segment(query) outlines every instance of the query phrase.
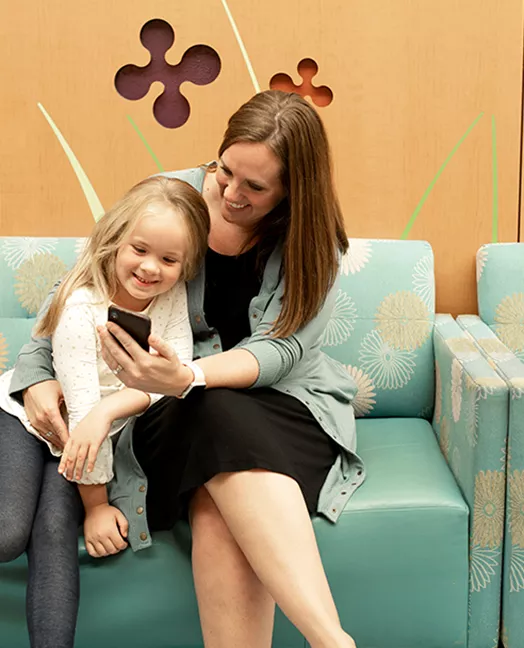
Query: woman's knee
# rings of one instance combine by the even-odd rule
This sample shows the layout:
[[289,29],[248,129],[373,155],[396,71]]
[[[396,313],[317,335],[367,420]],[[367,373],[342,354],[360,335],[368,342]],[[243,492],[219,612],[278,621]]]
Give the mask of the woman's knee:
[[235,542],[219,510],[205,487],[200,487],[192,498],[190,505],[190,521],[192,532],[193,542],[202,542],[212,544],[218,542]]
[[16,511],[12,511],[11,513],[7,512],[4,523],[0,524],[0,563],[9,562],[14,560],[20,556],[26,549],[29,541],[31,529],[31,524],[17,518]]

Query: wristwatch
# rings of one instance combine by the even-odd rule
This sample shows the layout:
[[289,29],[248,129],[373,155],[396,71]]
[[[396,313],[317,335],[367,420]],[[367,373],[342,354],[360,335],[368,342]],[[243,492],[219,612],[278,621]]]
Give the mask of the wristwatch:
[[189,393],[195,388],[202,388],[202,389],[206,387],[206,382],[205,375],[201,367],[194,362],[183,362],[182,364],[190,368],[193,373],[193,380],[189,384],[177,398],[182,399],[186,398]]

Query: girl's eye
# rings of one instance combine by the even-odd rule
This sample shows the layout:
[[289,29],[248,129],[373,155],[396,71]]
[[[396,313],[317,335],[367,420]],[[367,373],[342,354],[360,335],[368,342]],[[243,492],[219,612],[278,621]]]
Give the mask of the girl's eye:
[[138,246],[134,245],[132,246],[136,253],[137,252],[139,254],[143,254],[147,251],[146,250]]
[[177,262],[177,260],[172,258],[168,258],[164,257],[163,261],[166,263],[171,265]]

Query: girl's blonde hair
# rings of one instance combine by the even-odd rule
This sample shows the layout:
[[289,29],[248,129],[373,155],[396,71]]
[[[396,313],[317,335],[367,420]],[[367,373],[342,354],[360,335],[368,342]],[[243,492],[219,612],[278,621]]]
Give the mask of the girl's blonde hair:
[[57,325],[67,299],[76,290],[83,287],[92,288],[102,299],[110,301],[119,289],[116,273],[116,262],[117,252],[140,218],[148,213],[149,207],[154,204],[175,210],[183,219],[188,235],[188,248],[184,263],[180,280],[189,280],[195,276],[206,252],[210,225],[209,213],[205,202],[200,193],[187,183],[177,179],[160,176],[155,176],[138,183],[99,220],[72,270],[67,274],[57,290],[48,310],[37,324],[35,330],[35,336],[46,337],[52,335]]
[[330,149],[325,128],[316,110],[298,94],[269,90],[257,94],[237,110],[230,119],[219,152],[220,156],[231,146],[237,143],[265,143],[281,163],[281,180],[287,195],[278,206],[258,223],[253,234],[265,261],[278,241],[283,240],[283,266],[285,285],[281,311],[272,331],[273,337],[287,337],[309,322],[321,308],[338,272],[340,255],[348,249],[348,242],[342,213],[333,183]]

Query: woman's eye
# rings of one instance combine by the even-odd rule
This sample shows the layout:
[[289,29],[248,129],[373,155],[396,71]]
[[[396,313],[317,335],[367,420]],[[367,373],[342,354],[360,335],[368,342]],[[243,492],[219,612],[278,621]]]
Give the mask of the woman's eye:
[[263,190],[263,187],[256,185],[250,183],[249,186],[253,191],[259,192]]
[[221,171],[228,176],[231,176],[232,174],[232,172],[227,168],[223,166],[220,166]]

